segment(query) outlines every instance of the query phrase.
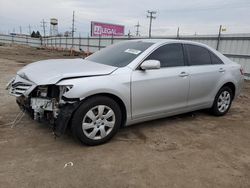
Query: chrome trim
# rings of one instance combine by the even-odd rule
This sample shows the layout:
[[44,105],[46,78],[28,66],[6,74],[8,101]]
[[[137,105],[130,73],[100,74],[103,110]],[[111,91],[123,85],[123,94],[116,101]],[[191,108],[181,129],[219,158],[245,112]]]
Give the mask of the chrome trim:
[[8,84],[6,89],[10,90],[9,91],[9,94],[14,96],[16,97],[20,97],[21,95],[28,96],[28,95],[36,86],[35,84],[29,81],[22,78],[18,75],[15,75],[17,76],[13,78]]

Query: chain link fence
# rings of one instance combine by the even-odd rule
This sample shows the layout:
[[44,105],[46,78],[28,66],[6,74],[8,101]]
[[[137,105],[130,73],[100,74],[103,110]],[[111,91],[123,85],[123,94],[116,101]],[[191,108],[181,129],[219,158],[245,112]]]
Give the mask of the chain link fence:
[[[144,37],[137,38],[133,37],[80,37],[74,37],[76,38],[68,37],[46,37],[38,39],[39,38],[33,38],[26,36],[0,35],[0,43],[19,44],[23,45],[27,45],[35,47],[45,47],[56,50],[71,50],[89,52],[93,53],[107,46],[121,41],[135,39],[140,39]],[[155,37],[151,38],[158,39],[170,39],[189,40],[198,42],[206,44],[219,51],[234,61],[242,65],[245,72],[246,78],[250,78],[250,34],[229,34],[220,36],[216,35],[201,35],[183,36],[175,37],[177,36]]]

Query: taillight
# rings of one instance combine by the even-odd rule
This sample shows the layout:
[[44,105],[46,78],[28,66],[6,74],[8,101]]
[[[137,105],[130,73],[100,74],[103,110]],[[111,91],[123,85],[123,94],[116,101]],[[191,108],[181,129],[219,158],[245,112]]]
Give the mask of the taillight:
[[241,75],[244,75],[244,71],[243,68],[240,68],[240,71]]

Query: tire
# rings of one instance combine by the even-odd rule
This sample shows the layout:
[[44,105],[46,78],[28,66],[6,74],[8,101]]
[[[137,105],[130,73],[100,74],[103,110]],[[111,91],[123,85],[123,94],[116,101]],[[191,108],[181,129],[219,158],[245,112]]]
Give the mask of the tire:
[[84,144],[92,146],[102,144],[110,140],[117,132],[121,126],[122,116],[121,110],[119,106],[115,101],[108,97],[104,96],[97,96],[88,99],[82,103],[80,107],[77,109],[72,118],[71,125],[71,129],[73,136]]
[[[227,86],[223,86],[218,92],[214,100],[214,102],[212,108],[209,110],[211,111],[213,115],[218,116],[222,116],[226,114],[229,110],[230,109],[233,97],[233,93],[231,88]],[[223,106],[224,104],[224,108]]]

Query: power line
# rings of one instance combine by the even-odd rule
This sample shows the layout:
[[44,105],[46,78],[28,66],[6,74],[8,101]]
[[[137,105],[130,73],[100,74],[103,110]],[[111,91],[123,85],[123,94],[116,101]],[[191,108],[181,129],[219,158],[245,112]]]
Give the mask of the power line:
[[149,11],[148,9],[147,14],[148,12],[147,18],[151,19],[150,20],[149,29],[149,38],[151,38],[151,31],[152,23],[152,19],[156,19],[155,15],[154,17],[153,15],[157,13],[156,11]]
[[136,36],[140,36],[139,31],[139,27],[142,25],[139,24],[139,20],[136,26],[135,24],[136,30]]
[[41,22],[42,25],[40,26],[43,28],[43,32],[44,36],[43,34],[44,38],[46,35],[46,30],[47,24],[46,26],[47,22],[44,21],[44,18]]

